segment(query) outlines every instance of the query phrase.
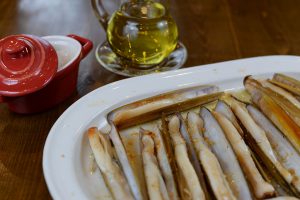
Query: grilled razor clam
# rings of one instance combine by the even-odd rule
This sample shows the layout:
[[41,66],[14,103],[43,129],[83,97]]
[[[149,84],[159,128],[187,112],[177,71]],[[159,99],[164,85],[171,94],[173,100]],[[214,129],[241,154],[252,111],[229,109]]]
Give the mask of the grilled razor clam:
[[298,95],[299,97],[300,93],[300,81],[289,76],[287,76],[283,74],[275,73],[273,76],[272,80],[269,80],[273,83],[287,90],[293,94]]
[[109,141],[107,141],[103,135],[96,129],[98,128],[93,127],[88,130],[88,134],[89,142],[95,158],[96,162],[98,165],[102,174],[103,174],[105,181],[114,198],[117,199],[125,199],[127,200],[134,199],[130,191],[130,189],[122,172],[118,166],[113,159],[109,152]]
[[134,175],[132,168],[130,164],[124,147],[118,132],[114,124],[112,123],[110,123],[110,124],[112,128],[109,135],[116,151],[117,156],[129,185],[133,195],[135,199],[143,199],[143,197],[140,186]]
[[287,183],[291,183],[292,180],[292,176],[289,171],[286,170],[278,160],[264,131],[257,125],[248,112],[247,109],[236,102],[233,102],[231,105],[233,111],[238,118],[249,133],[254,139],[260,148],[272,163],[281,175],[283,176]]
[[183,89],[178,90],[145,99],[143,100],[137,101],[119,108],[113,111],[108,115],[108,119],[114,122],[117,127],[127,127],[131,125],[135,125],[143,122],[152,120],[161,116],[161,113],[174,113],[174,110],[179,111],[186,110],[201,104],[216,100],[222,93],[218,92],[218,87],[211,85],[205,85]]
[[178,168],[178,169],[183,176],[186,183],[187,188],[188,192],[193,200],[200,199],[205,199],[205,195],[202,189],[196,173],[189,159],[185,142],[180,133],[180,121],[177,116],[173,116],[170,120],[168,125],[169,131],[172,141],[173,144],[175,157]]
[[212,115],[206,108],[202,107],[200,111],[201,116],[204,121],[204,128],[205,130],[204,135],[213,152],[217,157],[225,175],[230,186],[233,192],[237,199],[243,200],[252,199],[251,194],[244,176],[241,168],[233,151],[222,130],[215,118]]
[[143,135],[142,138],[142,143],[143,147],[142,153],[144,172],[146,180],[147,185],[148,193],[150,200],[168,200],[171,198],[169,198],[165,183],[160,172],[156,158],[154,154],[154,142],[151,137],[150,135]]
[[222,114],[229,119],[238,131],[241,136],[243,136],[243,134],[244,134],[242,129],[239,124],[234,114],[230,108],[224,101],[220,100],[219,100],[215,108],[215,112],[216,111]]
[[270,89],[276,93],[277,93],[284,97],[288,100],[295,106],[299,109],[300,109],[300,103],[292,94],[281,88],[277,86],[270,82],[270,80],[266,81],[266,80],[262,81],[261,80],[261,85],[262,83],[263,87],[266,87]]
[[251,156],[251,154],[247,146],[235,127],[234,126],[226,117],[221,114],[217,112],[213,112],[214,117],[216,118],[222,128],[236,155],[238,160],[252,187],[256,198],[260,198],[259,199],[272,196],[275,195],[275,190],[272,185],[265,181],[259,172]]
[[[291,117],[298,126],[300,126],[300,109],[290,101],[287,97],[288,96],[284,96],[274,91],[270,88],[271,86],[274,90],[274,87],[278,87],[276,86],[272,87],[271,85],[272,84],[265,81],[259,81],[255,79],[254,79],[250,76],[248,77],[247,77],[245,82],[249,85],[255,86],[257,90],[258,90],[272,98],[281,108],[285,110],[287,114]],[[297,101],[296,99],[293,100]]]
[[167,119],[167,117],[165,113],[163,113],[161,117],[161,122],[162,122],[161,126],[162,130],[161,130],[163,142],[165,144],[167,156],[174,176],[175,182],[177,186],[178,192],[180,195],[180,199],[184,199],[183,200],[187,199],[191,199],[191,195],[187,188],[188,188],[184,177],[182,172],[179,169],[176,163],[175,154],[173,151],[172,139],[168,129],[169,125],[169,119]]
[[245,87],[247,90],[251,95],[253,101],[260,109],[277,127],[289,140],[291,142],[298,152],[300,152],[300,128],[290,117],[284,110],[269,97],[259,90],[258,90],[256,86],[252,84],[248,80],[248,78],[245,78],[244,83]]
[[292,183],[299,192],[300,190],[300,157],[298,153],[292,146],[283,136],[282,134],[260,111],[254,107],[250,105],[247,108],[250,114],[256,123],[265,131],[266,135],[270,142],[275,152],[283,166],[291,172],[294,177],[292,181]]
[[154,141],[156,154],[159,166],[161,170],[162,175],[164,179],[170,199],[176,200],[179,199],[178,194],[176,187],[176,185],[170,164],[168,160],[168,159],[165,147],[160,131],[156,125],[151,131],[148,130],[144,130],[144,135],[146,134],[151,136],[152,137]]
[[200,182],[201,188],[202,188],[205,195],[206,195],[206,199],[210,199],[209,194],[208,196],[208,191],[204,177],[200,164],[200,163],[197,157],[197,154],[194,148],[187,129],[185,122],[181,114],[177,113],[177,116],[180,121],[180,132],[187,145],[187,149],[189,158],[195,170],[197,175]]
[[189,112],[187,115],[187,119],[188,131],[199,159],[207,177],[210,185],[217,200],[232,200],[236,199],[232,192],[223,172],[219,163],[216,157],[206,145],[204,139],[202,135],[203,125],[203,120],[198,115],[193,112]]

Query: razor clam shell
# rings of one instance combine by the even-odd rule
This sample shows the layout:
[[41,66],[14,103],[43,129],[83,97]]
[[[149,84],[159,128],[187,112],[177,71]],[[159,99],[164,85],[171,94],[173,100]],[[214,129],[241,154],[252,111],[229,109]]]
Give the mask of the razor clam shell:
[[210,85],[203,85],[205,86],[200,86],[173,91],[168,93],[152,97],[138,101],[128,104],[110,112],[107,117],[109,121],[113,121],[116,126],[120,129],[128,127],[159,118],[160,118],[162,113],[169,114],[189,109],[198,105],[212,101],[217,99],[222,93],[218,93],[218,87]]
[[229,199],[233,200],[236,199],[233,194],[228,183],[220,165],[216,157],[207,146],[207,145],[204,141],[202,130],[203,130],[203,121],[200,116],[193,112],[189,112],[187,115],[187,121],[188,131],[199,159],[207,177],[209,183],[212,189],[214,195],[217,200]]
[[[233,97],[235,99],[246,104],[250,104],[251,102],[251,97],[249,93],[245,90],[243,89],[242,89],[235,91],[231,91],[229,96],[231,98]],[[226,101],[226,96],[224,99],[225,103]],[[222,97],[221,99],[223,100]]]
[[238,121],[234,114],[230,108],[224,101],[220,100],[219,100],[215,108],[215,111],[220,113],[222,114],[230,120],[237,130],[242,137],[244,134],[242,129],[238,122]]
[[158,125],[153,125],[151,126],[147,126],[147,129],[144,134],[147,134],[151,136],[154,141],[155,147],[156,155],[161,172],[164,179],[170,199],[175,200],[179,199],[178,193],[177,191],[176,184],[172,171],[167,155],[164,142],[160,131],[158,127]]
[[202,169],[201,168],[200,163],[198,159],[197,154],[194,148],[193,149],[193,144],[190,138],[185,122],[181,114],[177,114],[177,116],[180,122],[180,132],[186,143],[189,158],[195,170],[197,175],[200,182],[200,184],[206,197],[206,199],[210,199],[208,193],[207,187],[205,181]]
[[276,126],[289,140],[291,142],[298,152],[300,152],[300,128],[290,117],[284,110],[269,97],[256,88],[256,86],[252,84],[248,80],[248,78],[245,78],[244,83],[245,87],[251,95],[253,101],[260,109]]
[[295,195],[294,190],[291,189],[290,186],[280,174],[269,159],[263,152],[260,148],[257,143],[252,137],[250,134],[245,134],[245,140],[247,144],[252,150],[252,154],[255,161],[256,165],[260,171],[260,172],[268,182],[272,184],[278,194],[283,195]]
[[174,150],[175,158],[178,168],[184,179],[189,193],[191,197],[191,199],[196,200],[201,199],[205,199],[205,195],[202,189],[198,178],[195,170],[193,167],[188,155],[185,141],[184,140],[181,135],[180,130],[180,122],[179,118],[175,114],[170,120],[168,126],[169,132],[171,137]]
[[142,134],[140,131],[140,127],[132,127],[127,129],[121,130],[119,131],[119,135],[121,139],[125,149],[130,165],[135,176],[138,184],[139,184],[143,198],[144,200],[148,199],[148,197],[146,185],[146,181],[144,175],[143,165],[142,154],[142,147],[141,140]]
[[264,88],[265,87],[266,87],[270,89],[280,95],[284,97],[289,101],[295,106],[299,109],[300,109],[300,102],[289,92],[281,88],[270,82],[270,80],[265,81],[261,81],[261,82]]
[[[280,186],[275,180],[271,173],[268,170],[263,164],[258,157],[258,155],[254,152],[256,151],[251,151],[252,158],[256,166],[260,173],[266,181],[272,185],[275,189],[276,190],[275,193],[277,195],[287,195],[287,194]],[[251,142],[247,141],[248,144]],[[245,140],[248,140],[248,136],[247,139]]]
[[[166,115],[163,113],[161,117],[161,130],[163,142],[165,146],[166,151],[169,162],[172,170],[175,175],[177,174],[177,170],[175,160],[172,158],[174,158],[174,154],[172,146],[172,143],[168,128],[168,123],[169,123]],[[175,176],[175,179],[177,179],[179,178]]]
[[257,143],[259,147],[272,163],[278,171],[285,179],[288,183],[290,183],[292,179],[292,177],[290,173],[285,169],[279,161],[275,154],[274,150],[273,150],[264,130],[259,127],[252,118],[245,107],[240,106],[238,103],[232,103],[232,108],[234,112],[248,132],[256,142]]
[[298,151],[299,153],[300,151],[300,128],[294,120],[288,115],[287,115],[285,111],[281,108],[267,96],[264,96],[260,103],[260,107],[268,117],[272,120],[274,124],[276,124],[279,129],[283,132]]
[[259,90],[272,98],[281,108],[285,110],[287,114],[291,117],[298,126],[300,125],[300,111],[299,107],[297,107],[300,103],[290,94],[282,89],[277,87],[266,81],[260,81],[256,80],[251,77],[248,77],[246,81],[247,84],[251,84],[255,86],[257,90]]
[[141,189],[136,176],[134,176],[133,170],[128,159],[126,152],[120,137],[118,131],[113,123],[110,123],[110,124],[112,128],[109,135],[116,151],[117,156],[129,185],[135,199],[142,199],[143,197],[143,193],[142,195]]
[[243,200],[252,199],[252,197],[246,181],[241,168],[233,151],[222,130],[215,118],[212,115],[206,108],[201,108],[200,113],[201,116],[204,121],[204,126],[205,130],[204,135],[209,145],[213,152],[217,157],[225,175],[234,194],[238,199]]
[[111,156],[108,147],[110,145],[108,140],[106,140],[104,136],[100,135],[101,133],[98,132],[97,128],[93,127],[95,128],[89,128],[88,133],[89,142],[95,158],[97,164],[101,172],[102,173],[107,186],[115,199],[126,199],[131,200],[129,199],[134,199],[131,193],[130,189],[124,176],[122,172],[118,166],[113,159],[112,154]]
[[293,178],[292,174],[286,169],[283,166],[279,161],[274,151],[271,146],[270,142],[269,142],[265,132],[257,125],[250,115],[245,107],[242,107],[236,103],[231,105],[234,112],[238,118],[243,124],[247,131],[245,135],[245,140],[249,146],[267,169],[267,173],[271,174],[278,183],[284,190],[288,194],[297,195],[297,192],[293,186],[292,188],[291,182]]
[[143,134],[142,139],[142,151],[143,165],[145,177],[146,180],[149,197],[150,200],[168,200],[171,198],[169,198],[166,186],[159,169],[157,160],[155,156],[154,143],[154,142],[150,135],[145,135],[145,130],[144,132],[141,128],[141,133]]
[[274,95],[270,94],[268,95],[284,110],[297,125],[300,126],[300,109],[295,106],[290,102],[284,98],[280,96],[276,93]]
[[278,85],[278,86],[283,88],[287,90],[293,94],[298,95],[299,97],[300,93],[300,81],[299,81],[296,79],[286,75],[278,73],[275,73],[273,76],[272,80],[270,80],[272,83]]
[[227,118],[220,113],[216,112],[213,113],[213,114],[219,123],[223,130],[234,151],[241,166],[250,183],[251,186],[254,191],[255,197],[260,199],[263,198],[274,196],[275,192],[275,190],[272,185],[265,181],[256,167],[256,166],[251,156],[250,150],[249,149],[235,127],[234,126]]
[[290,171],[294,173],[291,174],[297,178],[293,179],[292,183],[299,192],[300,190],[300,157],[298,153],[289,142],[285,138],[279,130],[258,110],[254,107],[250,105],[247,108],[249,112],[252,117],[256,122],[265,132],[268,138],[280,161],[283,165],[286,168]]
[[166,150],[170,165],[176,181],[178,191],[180,195],[181,199],[191,199],[190,194],[185,188],[187,188],[187,184],[184,177],[182,172],[178,166],[177,167],[175,156],[175,152],[173,151],[173,147],[171,135],[169,133],[169,127],[168,129],[169,120],[165,114],[163,112],[161,120],[162,122],[161,126],[162,130],[162,136],[164,143],[166,147]]

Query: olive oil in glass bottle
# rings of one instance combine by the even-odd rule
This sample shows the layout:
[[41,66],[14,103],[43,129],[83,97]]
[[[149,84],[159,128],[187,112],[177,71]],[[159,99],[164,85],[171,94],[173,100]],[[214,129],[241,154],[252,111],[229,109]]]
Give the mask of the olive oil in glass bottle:
[[97,46],[95,54],[97,60],[101,66],[112,72],[125,76],[137,76],[152,73],[163,72],[177,69],[183,66],[187,57],[187,52],[185,47],[182,42],[178,41],[178,33],[177,26],[170,14],[168,9],[171,4],[171,0],[91,0],[94,13],[107,34],[107,40]]
[[141,1],[135,0],[131,0],[122,4],[119,10],[115,11],[109,21],[107,27],[107,38],[110,45],[114,52],[122,58],[127,60],[135,64],[140,67],[148,67],[162,62],[176,47],[178,38],[178,30],[175,22],[164,5],[159,2],[148,0]]

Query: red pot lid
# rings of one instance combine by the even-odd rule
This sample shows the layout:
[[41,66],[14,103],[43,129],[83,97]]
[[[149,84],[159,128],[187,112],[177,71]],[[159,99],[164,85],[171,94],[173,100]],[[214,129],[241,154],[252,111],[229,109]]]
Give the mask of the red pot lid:
[[55,50],[47,41],[32,35],[12,35],[0,40],[0,95],[7,96],[19,96],[31,93],[40,89],[47,85],[57,72],[58,62],[58,58]]

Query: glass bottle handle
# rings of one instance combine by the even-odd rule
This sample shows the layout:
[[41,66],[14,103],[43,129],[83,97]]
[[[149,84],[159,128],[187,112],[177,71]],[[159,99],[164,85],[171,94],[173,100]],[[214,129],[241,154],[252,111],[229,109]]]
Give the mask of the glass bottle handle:
[[91,0],[92,7],[95,14],[98,20],[106,32],[108,21],[110,16],[104,7],[102,0]]

